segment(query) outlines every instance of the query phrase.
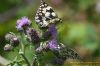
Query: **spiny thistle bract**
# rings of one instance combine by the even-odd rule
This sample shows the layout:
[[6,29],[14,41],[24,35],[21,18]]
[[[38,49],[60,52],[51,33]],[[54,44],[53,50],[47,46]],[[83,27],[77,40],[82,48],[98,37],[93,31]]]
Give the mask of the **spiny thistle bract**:
[[[41,4],[36,14],[35,19],[36,22],[39,27],[43,29],[40,29],[42,32],[42,36],[39,35],[41,32],[40,33],[35,29],[32,27],[32,21],[30,20],[26,17],[22,17],[21,19],[17,20],[16,27],[19,32],[21,37],[16,36],[15,34],[11,32],[6,34],[5,39],[10,43],[5,45],[4,50],[9,51],[11,51],[15,47],[19,45],[21,46],[19,53],[23,58],[23,59],[25,59],[20,62],[18,62],[16,63],[21,65],[19,66],[22,66],[23,64],[23,63],[21,64],[22,61],[26,61],[24,62],[28,65],[26,66],[47,66],[47,64],[50,66],[54,65],[53,64],[57,65],[62,66],[65,60],[70,59],[75,59],[79,60],[80,58],[80,56],[72,49],[68,47],[63,44],[58,42],[57,37],[57,30],[56,26],[57,26],[56,24],[60,22],[61,22],[61,20],[54,11],[51,6],[50,6],[43,1],[45,0],[41,0]],[[34,59],[32,61],[34,62],[30,63],[28,60],[25,55],[25,47],[24,49],[25,45],[27,47],[25,42],[26,42],[27,41],[29,46],[30,45],[31,45],[35,47],[33,50],[35,50],[35,53],[32,54],[36,56],[33,56]],[[45,51],[47,55],[49,55],[48,52],[51,52],[54,56],[54,58],[47,63],[43,62],[41,61],[46,59],[44,58],[40,59]],[[9,64],[7,65],[9,66],[13,66],[15,63],[15,61]],[[48,27],[45,30],[44,29],[43,31],[44,27]],[[24,43],[23,38],[25,41]],[[26,39],[24,39],[25,37]]]

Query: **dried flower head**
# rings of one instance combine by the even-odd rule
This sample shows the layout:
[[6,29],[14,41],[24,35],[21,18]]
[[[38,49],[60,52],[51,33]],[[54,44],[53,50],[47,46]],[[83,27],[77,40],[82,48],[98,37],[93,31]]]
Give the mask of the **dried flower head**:
[[26,29],[31,26],[32,23],[31,22],[27,17],[22,17],[21,19],[17,20],[17,22],[16,27],[18,31],[22,31]]
[[30,28],[26,31],[29,41],[36,43],[40,41],[40,39],[35,29],[31,28]]

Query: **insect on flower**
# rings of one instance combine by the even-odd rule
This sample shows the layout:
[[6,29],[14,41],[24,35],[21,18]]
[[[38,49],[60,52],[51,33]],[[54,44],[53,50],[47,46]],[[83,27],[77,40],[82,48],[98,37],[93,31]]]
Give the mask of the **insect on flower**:
[[81,60],[81,57],[80,56],[74,49],[70,48],[69,47],[64,45],[65,44],[60,43],[59,46],[60,46],[60,50],[58,52],[54,52],[55,55],[64,60],[71,59]]
[[35,19],[36,23],[39,24],[40,27],[47,27],[51,24],[55,24],[59,22],[61,22],[61,21],[60,17],[59,19],[56,13],[54,11],[51,6],[50,6],[42,0],[41,0],[41,4],[36,14]]

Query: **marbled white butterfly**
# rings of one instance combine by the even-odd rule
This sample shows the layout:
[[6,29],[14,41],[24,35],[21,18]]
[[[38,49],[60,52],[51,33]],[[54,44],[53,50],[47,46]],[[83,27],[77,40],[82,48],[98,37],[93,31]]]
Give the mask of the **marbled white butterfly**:
[[61,21],[60,17],[59,19],[56,13],[54,11],[51,6],[50,6],[42,0],[41,0],[41,4],[36,14],[35,19],[36,23],[39,24],[40,27],[48,27],[48,25],[58,23],[56,22],[61,22]]
[[64,60],[71,59],[81,60],[81,57],[80,56],[74,49],[70,48],[69,47],[64,45],[65,44],[60,43],[58,47],[59,49],[60,47],[59,51],[54,52],[55,55],[60,58]]

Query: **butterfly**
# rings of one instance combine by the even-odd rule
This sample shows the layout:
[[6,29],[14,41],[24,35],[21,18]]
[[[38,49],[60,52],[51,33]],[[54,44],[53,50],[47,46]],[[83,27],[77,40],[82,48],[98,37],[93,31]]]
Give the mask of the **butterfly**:
[[82,60],[81,59],[81,58],[79,54],[73,49],[69,47],[64,45],[65,44],[60,43],[58,47],[59,49],[60,47],[59,51],[54,52],[55,55],[61,59],[65,60],[70,59]]
[[39,24],[40,27],[47,27],[51,24],[55,24],[62,21],[60,18],[59,19],[56,13],[55,13],[51,6],[49,6],[46,2],[45,4],[44,0],[41,0],[41,3],[39,9],[38,8],[37,12],[35,16],[35,20],[37,24]]
[[43,42],[39,45],[41,46],[37,49],[37,51],[41,51],[40,52],[44,50],[48,50],[48,49],[53,52],[56,57],[65,61],[66,60],[71,59],[75,60],[73,59],[80,60],[81,60],[81,58],[79,54],[73,49],[61,43],[54,47],[56,48],[52,49],[48,48],[48,40],[47,42]]
[[[56,57],[56,58],[53,59],[53,64],[57,64],[61,66],[63,66],[64,62],[70,60],[70,59],[74,61],[74,60],[77,61],[82,61],[82,60],[79,54],[73,49],[64,45],[65,44],[60,43],[60,45],[58,47],[59,50],[58,51],[53,51],[53,52]],[[60,48],[61,49],[59,49],[59,48]]]

